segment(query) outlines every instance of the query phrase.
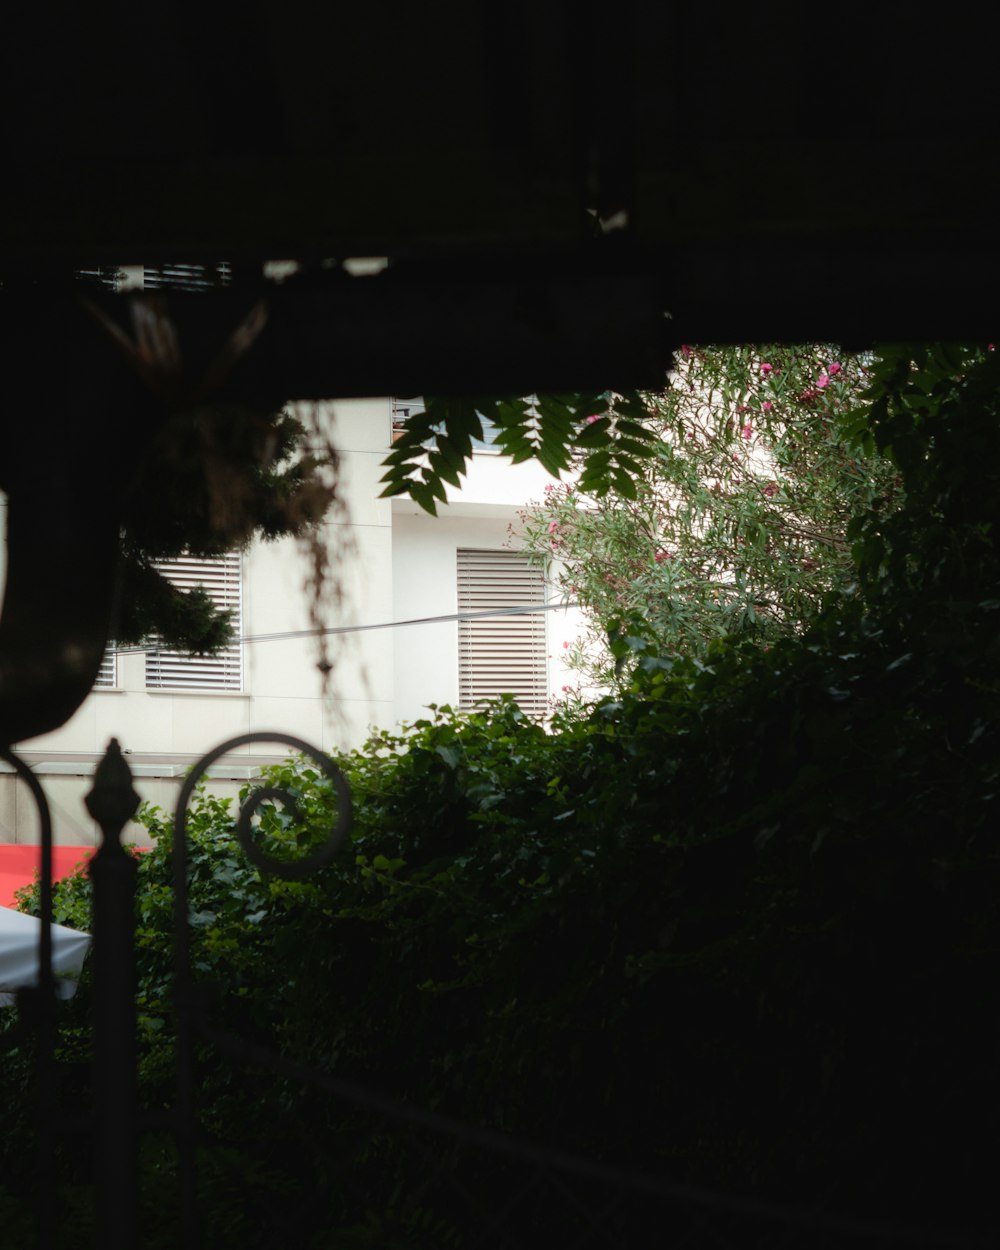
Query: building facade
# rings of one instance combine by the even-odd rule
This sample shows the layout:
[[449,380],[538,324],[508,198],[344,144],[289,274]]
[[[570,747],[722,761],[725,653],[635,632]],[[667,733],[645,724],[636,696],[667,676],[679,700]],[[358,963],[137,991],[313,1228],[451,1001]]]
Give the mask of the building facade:
[[[322,428],[339,452],[342,509],[321,527],[319,539],[329,558],[330,574],[318,597],[308,588],[314,560],[294,538],[261,544],[212,562],[180,561],[164,570],[181,586],[199,583],[234,614],[239,640],[220,657],[193,659],[154,648],[110,652],[96,689],[65,726],[15,747],[38,774],[51,804],[57,845],[94,845],[98,834],[81,801],[107,743],[114,736],[127,754],[142,799],[172,808],[182,778],[194,760],[231,737],[272,731],[294,735],[328,752],[362,745],[371,727],[388,728],[425,716],[427,705],[469,706],[496,693],[512,692],[526,710],[540,715],[568,680],[561,659],[577,628],[572,609],[556,608],[541,571],[516,552],[517,510],[540,496],[549,477],[537,464],[514,465],[486,443],[478,450],[463,485],[432,518],[407,499],[380,499],[382,462],[390,447],[395,407],[389,399],[331,402],[321,409]],[[263,766],[289,754],[280,744],[253,743],[232,750],[211,771],[212,788],[232,796]],[[0,843],[35,843],[39,835],[31,795],[8,773],[0,775]],[[316,635],[317,619],[325,628],[326,655]],[[145,831],[132,825],[127,835],[142,844]]]

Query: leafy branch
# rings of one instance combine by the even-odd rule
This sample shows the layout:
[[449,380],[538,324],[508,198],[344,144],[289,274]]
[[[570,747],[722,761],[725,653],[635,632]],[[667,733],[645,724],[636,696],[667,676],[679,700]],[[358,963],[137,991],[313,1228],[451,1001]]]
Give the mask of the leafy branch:
[[484,438],[484,421],[496,428],[495,444],[517,464],[535,458],[555,478],[573,470],[581,487],[600,497],[612,491],[630,500],[637,497],[636,481],[657,444],[648,424],[648,413],[638,394],[612,395],[606,392],[514,398],[478,397],[428,397],[423,411],[409,418],[385,461],[382,498],[407,494],[427,512],[434,514],[438,503],[447,502],[447,485],[459,488],[473,455],[475,441]]

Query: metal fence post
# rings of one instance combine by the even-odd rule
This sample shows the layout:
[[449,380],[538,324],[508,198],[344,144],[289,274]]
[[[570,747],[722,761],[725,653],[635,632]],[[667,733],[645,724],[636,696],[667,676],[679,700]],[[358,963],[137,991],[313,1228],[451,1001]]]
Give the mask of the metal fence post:
[[39,1250],[52,1250],[55,1244],[57,1207],[54,1168],[57,1106],[55,1050],[56,1034],[56,1005],[52,963],[52,825],[49,805],[37,777],[12,749],[0,744],[0,759],[7,761],[28,787],[38,810],[40,863],[39,870],[40,925],[37,986],[23,987],[18,993],[18,1004],[22,1019],[29,1022],[36,1031],[36,1081],[37,1085],[35,1206]]
[[135,969],[134,951],[136,862],[120,843],[121,831],[141,802],[132,785],[132,774],[116,740],[112,739],[96,772],[93,787],[85,800],[88,811],[101,827],[103,839],[89,866],[93,889],[94,1028],[93,1053],[94,1097],[94,1169],[97,1245],[101,1249],[135,1250],[138,1206]]

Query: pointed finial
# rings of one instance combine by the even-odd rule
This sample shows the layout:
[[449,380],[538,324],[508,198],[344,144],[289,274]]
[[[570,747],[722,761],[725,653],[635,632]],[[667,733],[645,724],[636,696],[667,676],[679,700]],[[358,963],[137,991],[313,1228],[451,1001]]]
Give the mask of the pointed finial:
[[87,809],[102,829],[106,842],[117,843],[125,824],[135,813],[141,801],[132,784],[132,773],[123,755],[117,738],[112,738],[96,771],[93,787],[85,799]]

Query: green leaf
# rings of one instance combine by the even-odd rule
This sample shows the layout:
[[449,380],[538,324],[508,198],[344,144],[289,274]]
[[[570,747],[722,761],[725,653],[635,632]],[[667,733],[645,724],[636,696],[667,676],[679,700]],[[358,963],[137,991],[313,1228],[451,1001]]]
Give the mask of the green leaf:
[[451,435],[444,435],[438,440],[436,450],[442,460],[451,468],[459,472],[463,472],[467,465],[468,457],[471,453],[471,442],[467,453],[463,451],[455,437]]
[[643,444],[654,442],[654,436],[651,430],[639,422],[617,418],[615,424],[616,433],[633,439]]
[[417,482],[412,482],[409,488],[409,492],[414,501],[427,512],[432,515],[436,515],[436,504],[433,492],[427,486]]
[[545,469],[554,477],[558,478],[563,470],[567,467],[568,459],[565,453],[561,454],[555,449],[543,444],[537,450],[536,457]]
[[606,445],[610,440],[611,421],[606,417],[602,417],[598,421],[586,424],[577,432],[575,441],[577,446],[586,448]]
[[612,476],[615,487],[620,495],[624,498],[631,500],[636,499],[638,492],[636,483],[631,475],[627,472],[617,469],[613,472]]

